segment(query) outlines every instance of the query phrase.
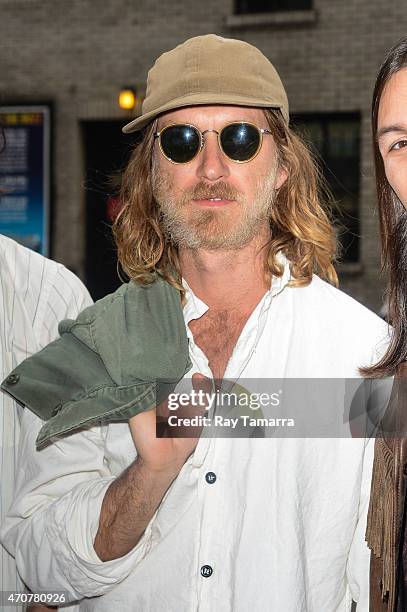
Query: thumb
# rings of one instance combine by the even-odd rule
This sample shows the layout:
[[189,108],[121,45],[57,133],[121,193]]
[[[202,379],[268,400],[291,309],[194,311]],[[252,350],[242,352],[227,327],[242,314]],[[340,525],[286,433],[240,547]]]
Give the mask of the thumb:
[[212,383],[211,379],[207,377],[200,373],[194,373],[192,376],[192,385],[195,391],[199,391],[201,389],[207,392],[211,391],[212,387]]
[[192,375],[192,381],[204,380],[208,380],[210,379],[201,373],[197,372]]
[[[194,392],[203,392],[205,396],[204,402],[206,407],[208,402],[208,398],[213,392],[213,387],[212,383],[213,381],[209,378],[205,376],[200,373],[195,373],[192,377],[192,384]],[[201,410],[203,407],[201,405]]]

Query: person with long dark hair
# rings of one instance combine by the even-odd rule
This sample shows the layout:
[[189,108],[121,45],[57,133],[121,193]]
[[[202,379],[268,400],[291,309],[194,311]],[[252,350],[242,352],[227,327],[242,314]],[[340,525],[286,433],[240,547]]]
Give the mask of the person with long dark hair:
[[393,47],[383,62],[377,78],[373,96],[372,111],[372,121],[378,202],[382,247],[383,267],[389,277],[387,294],[389,319],[393,327],[392,338],[387,351],[382,358],[374,367],[362,370],[367,376],[381,377],[395,375],[393,397],[390,428],[387,414],[387,426],[376,440],[375,457],[367,531],[367,542],[372,551],[371,570],[371,607],[373,611],[399,612],[407,610],[407,544],[405,531],[407,464],[407,439],[405,435],[405,396],[403,379],[407,377],[407,35]]

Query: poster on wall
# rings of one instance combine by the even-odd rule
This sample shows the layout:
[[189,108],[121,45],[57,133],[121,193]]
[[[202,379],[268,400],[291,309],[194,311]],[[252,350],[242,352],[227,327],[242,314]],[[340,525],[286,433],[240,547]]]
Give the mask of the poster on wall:
[[44,255],[49,256],[50,174],[50,107],[41,105],[0,106],[0,122],[4,129],[5,145],[0,154],[0,233],[10,237],[22,244]]

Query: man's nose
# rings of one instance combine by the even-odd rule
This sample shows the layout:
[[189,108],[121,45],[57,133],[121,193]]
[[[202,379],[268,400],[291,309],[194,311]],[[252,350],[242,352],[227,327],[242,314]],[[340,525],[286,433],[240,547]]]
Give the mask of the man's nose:
[[198,158],[197,172],[199,179],[205,179],[209,181],[214,181],[228,177],[230,175],[228,162],[221,150],[218,143],[217,133],[208,130],[208,131],[203,134],[204,144]]

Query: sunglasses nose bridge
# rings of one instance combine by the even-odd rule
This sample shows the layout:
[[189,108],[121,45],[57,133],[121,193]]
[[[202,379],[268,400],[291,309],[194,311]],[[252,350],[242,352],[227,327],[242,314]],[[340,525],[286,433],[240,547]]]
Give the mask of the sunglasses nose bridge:
[[219,134],[219,131],[218,131],[214,129],[209,129],[205,130],[201,132],[202,136],[207,133],[210,132],[216,132],[214,133]]
[[212,132],[217,135],[217,140],[219,148],[223,154],[223,151],[220,140],[220,135],[222,131],[221,129],[220,133],[218,130],[212,129],[208,129],[201,132],[200,131],[201,139],[201,143],[200,152],[204,148],[206,141],[207,140],[203,137],[208,133]]
[[[208,129],[201,132],[201,153],[200,160],[197,171],[201,177],[209,180],[212,182],[228,175],[229,171],[220,142],[220,132],[215,129]],[[216,134],[216,138],[211,141],[206,139],[206,134],[212,132]]]
[[209,132],[214,132],[217,136],[217,140],[218,146],[222,154],[226,156],[228,159],[232,159],[224,152],[221,141],[221,137],[223,130],[223,129],[219,131],[215,129],[208,129],[201,132],[201,150],[202,150],[205,144],[205,140],[204,135]]
[[219,131],[218,131],[214,129],[208,129],[201,132],[200,131],[201,137],[201,151],[205,144],[205,137],[204,139],[205,134],[212,132],[216,133],[218,138],[218,144],[219,142]]

